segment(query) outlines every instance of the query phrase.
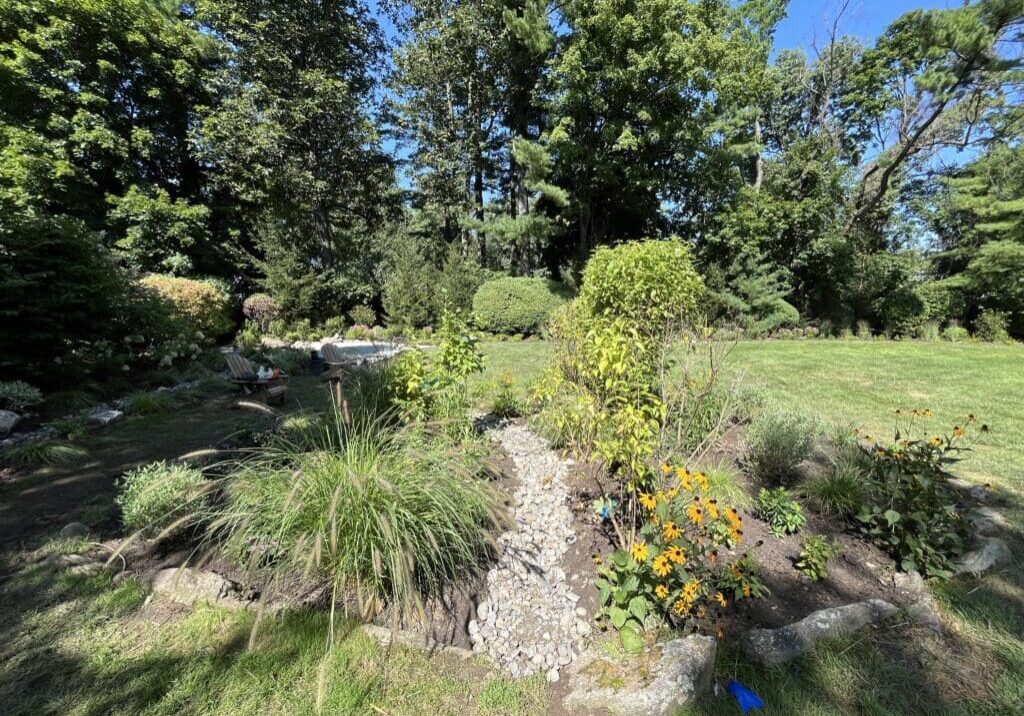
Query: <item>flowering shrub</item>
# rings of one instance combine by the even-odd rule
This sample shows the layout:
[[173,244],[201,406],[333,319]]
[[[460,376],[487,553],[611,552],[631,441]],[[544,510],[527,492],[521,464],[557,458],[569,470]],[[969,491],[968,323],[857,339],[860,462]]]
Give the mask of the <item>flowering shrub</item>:
[[766,591],[754,572],[753,563],[745,556],[727,564],[719,553],[743,542],[742,519],[736,510],[704,496],[709,484],[706,475],[666,464],[660,469],[664,478],[662,488],[651,492],[639,492],[641,512],[639,533],[632,536],[627,549],[616,550],[601,569],[596,583],[602,607],[599,617],[618,630],[623,646],[628,650],[636,650],[641,646],[640,631],[653,623],[666,623],[677,628],[714,616],[731,601],[763,595]]
[[[863,435],[862,449],[870,459],[868,474],[871,495],[855,518],[861,530],[868,538],[898,561],[903,571],[917,570],[929,577],[949,577],[952,558],[962,553],[967,521],[959,514],[948,486],[949,468],[959,460],[966,427],[955,425],[949,434],[912,438],[916,418],[931,416],[931,411],[914,409],[907,414],[898,410],[894,439],[890,444],[882,444],[869,435]],[[974,416],[967,416],[963,425],[976,423]],[[983,425],[981,431],[989,430]]]
[[262,333],[267,333],[271,322],[279,317],[281,313],[281,307],[272,297],[264,293],[257,293],[251,295],[244,300],[242,307],[243,316],[256,324]]

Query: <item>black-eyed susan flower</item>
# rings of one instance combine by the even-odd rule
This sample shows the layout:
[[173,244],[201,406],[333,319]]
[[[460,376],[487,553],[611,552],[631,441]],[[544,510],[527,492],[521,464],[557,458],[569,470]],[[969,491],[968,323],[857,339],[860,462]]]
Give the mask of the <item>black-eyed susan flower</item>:
[[725,607],[727,606],[727,601],[724,595],[721,591],[717,591],[714,598],[715,600],[720,606]]
[[667,576],[671,572],[672,568],[670,564],[668,556],[664,553],[662,553],[655,557],[652,563],[652,569],[658,576],[663,577]]
[[648,510],[654,510],[657,505],[657,501],[655,497],[649,493],[641,492],[638,497],[641,505]]
[[665,521],[662,526],[663,537],[666,542],[670,542],[679,538],[681,534],[681,531],[674,521]]
[[630,554],[633,559],[638,562],[643,562],[647,559],[649,552],[648,546],[645,541],[641,540],[633,544],[630,548]]
[[657,598],[663,601],[668,598],[670,592],[668,588],[665,584],[658,584],[655,589],[655,594]]
[[678,546],[673,545],[668,548],[665,553],[670,561],[675,564],[680,564],[684,563],[686,559],[686,555],[684,550]]

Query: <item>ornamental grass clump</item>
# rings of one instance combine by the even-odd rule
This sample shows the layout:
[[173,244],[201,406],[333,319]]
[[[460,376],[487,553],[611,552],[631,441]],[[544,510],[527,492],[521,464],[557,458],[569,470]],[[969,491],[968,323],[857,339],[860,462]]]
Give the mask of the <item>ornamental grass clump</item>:
[[276,581],[300,573],[333,589],[336,594],[356,594],[363,613],[370,615],[389,605],[402,614],[421,613],[424,600],[473,577],[492,551],[492,537],[506,524],[502,504],[487,479],[485,446],[472,440],[453,445],[417,428],[397,427],[382,419],[356,415],[350,424],[340,412],[326,422],[311,447],[290,445],[281,441],[242,460],[224,484],[225,503],[211,515],[208,531],[210,543],[271,585]]
[[168,535],[180,528],[192,523],[194,515],[201,514],[204,510],[212,485],[197,468],[184,464],[161,461],[152,463],[126,473],[119,485],[119,492],[115,500],[122,512],[122,520],[126,528],[151,537],[160,537]]
[[791,478],[799,464],[811,456],[820,427],[816,420],[800,414],[784,411],[766,411],[753,420],[747,433],[748,461],[755,475],[766,482],[777,484]]

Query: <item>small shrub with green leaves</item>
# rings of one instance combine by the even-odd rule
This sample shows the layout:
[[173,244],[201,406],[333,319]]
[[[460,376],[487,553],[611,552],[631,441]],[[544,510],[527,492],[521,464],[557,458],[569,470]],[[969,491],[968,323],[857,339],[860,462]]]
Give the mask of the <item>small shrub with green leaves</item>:
[[125,474],[119,485],[119,491],[115,501],[122,511],[122,519],[126,528],[151,536],[159,536],[191,521],[193,515],[203,512],[209,492],[209,483],[198,468],[183,464],[160,461],[146,465]]
[[763,412],[752,421],[747,432],[747,457],[754,474],[762,480],[779,483],[790,478],[798,465],[812,454],[820,427],[817,420],[797,413],[777,410]]
[[968,330],[960,325],[957,321],[951,321],[949,325],[942,331],[942,339],[951,342],[962,342],[970,340],[970,334]]
[[323,321],[322,326],[325,335],[340,335],[344,334],[348,324],[343,316],[332,316]]
[[805,525],[806,521],[802,507],[799,502],[791,498],[790,493],[784,488],[780,487],[772,489],[762,489],[759,494],[757,502],[757,511],[760,518],[766,522],[772,535],[779,536],[796,533]]
[[981,312],[975,321],[975,334],[978,339],[985,342],[1005,343],[1011,341],[1008,330],[1009,322],[1009,317],[1007,313],[995,310],[987,310]]
[[490,413],[498,417],[505,418],[518,417],[522,412],[520,402],[515,393],[515,385],[514,380],[510,372],[506,371],[498,383],[492,401]]
[[23,381],[17,380],[13,381],[0,381],[0,409],[9,410],[15,412],[22,412],[29,408],[35,407],[43,402],[43,396],[40,390]]
[[473,315],[475,323],[480,329],[497,334],[538,334],[544,329],[552,312],[567,301],[569,291],[557,282],[537,277],[504,277],[483,283],[473,297]]
[[644,329],[660,333],[668,323],[692,317],[697,309],[697,301],[703,292],[703,283],[693,264],[687,245],[679,240],[646,240],[598,248],[588,261],[584,271],[580,300],[594,316],[629,317]]
[[374,326],[377,321],[376,313],[371,307],[364,305],[357,305],[350,310],[349,315],[353,323],[357,325]]
[[64,438],[70,440],[79,440],[85,437],[87,430],[87,418],[84,416],[65,416],[48,422],[47,426],[56,430]]
[[951,476],[949,469],[960,460],[961,453],[968,448],[961,445],[967,430],[964,425],[975,422],[971,415],[960,425],[954,426],[949,434],[915,438],[915,419],[931,414],[926,410],[912,410],[908,415],[900,410],[895,436],[890,444],[882,444],[866,436],[862,448],[870,461],[871,469],[867,472],[870,497],[855,517],[861,531],[866,537],[892,556],[904,571],[917,570],[927,577],[949,577],[953,559],[963,552],[968,522],[960,515],[948,483]]
[[801,541],[801,551],[795,566],[804,575],[815,581],[821,581],[827,577],[827,565],[830,560],[841,553],[841,545],[837,539],[832,541],[817,535],[808,535]]
[[236,334],[234,341],[234,345],[240,350],[250,352],[258,350],[262,344],[262,334],[258,327],[252,322],[246,322],[240,330]]
[[139,281],[140,285],[154,292],[169,304],[176,315],[201,332],[208,339],[213,339],[229,331],[234,323],[231,317],[231,300],[227,292],[217,282],[191,279],[167,275],[150,274]]

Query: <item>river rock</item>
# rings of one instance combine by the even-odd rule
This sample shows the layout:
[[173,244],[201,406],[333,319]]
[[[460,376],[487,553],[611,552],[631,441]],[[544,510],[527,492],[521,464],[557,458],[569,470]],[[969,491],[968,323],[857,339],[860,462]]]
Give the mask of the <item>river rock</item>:
[[121,419],[124,415],[123,411],[107,408],[97,408],[89,413],[87,417],[88,423],[95,425],[104,426],[109,425]]
[[864,601],[843,606],[815,611],[800,621],[775,629],[751,629],[744,637],[743,646],[746,653],[754,660],[765,666],[772,666],[790,661],[809,651],[819,641],[849,634],[867,625],[893,616],[898,610],[893,604],[880,599],[870,599]]
[[20,421],[21,419],[20,415],[12,411],[6,410],[0,410],[0,435],[6,435],[11,433]]
[[71,522],[63,527],[60,532],[60,537],[68,539],[75,538],[81,538],[87,536],[90,532],[89,527],[81,522]]
[[619,716],[666,716],[676,713],[679,708],[694,701],[711,686],[716,650],[716,640],[710,636],[691,635],[651,647],[660,651],[660,657],[653,661],[648,671],[654,677],[646,682],[638,679],[636,665],[630,660],[614,661],[598,649],[591,649],[581,655],[572,667],[574,689],[562,700],[566,709],[577,709],[588,714],[603,708]]

